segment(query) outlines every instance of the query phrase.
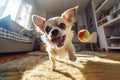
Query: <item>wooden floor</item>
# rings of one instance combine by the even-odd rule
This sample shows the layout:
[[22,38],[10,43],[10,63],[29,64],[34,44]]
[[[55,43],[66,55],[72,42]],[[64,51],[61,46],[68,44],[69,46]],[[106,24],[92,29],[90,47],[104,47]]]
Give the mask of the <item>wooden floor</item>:
[[[0,64],[10,61],[17,59],[23,58],[30,55],[27,54],[27,51],[26,53],[22,53],[16,54],[18,53],[14,54],[1,57],[0,58]],[[95,52],[103,53],[107,54],[107,58],[106,56],[105,58],[113,60],[120,61],[120,51],[108,51],[110,52],[100,51],[101,52],[97,51]]]
[[[10,61],[17,59],[23,58],[30,55],[26,54],[28,53],[18,53],[14,54],[8,53],[9,54],[1,57],[0,58],[0,64]],[[9,55],[10,54],[12,55]]]
[[107,52],[101,52],[107,54],[107,57],[106,58],[113,60],[120,61],[120,51],[111,51]]

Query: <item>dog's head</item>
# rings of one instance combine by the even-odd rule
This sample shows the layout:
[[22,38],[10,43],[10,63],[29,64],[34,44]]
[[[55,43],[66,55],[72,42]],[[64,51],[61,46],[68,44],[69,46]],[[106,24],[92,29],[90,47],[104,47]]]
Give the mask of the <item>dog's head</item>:
[[52,45],[53,46],[57,46],[59,48],[63,46],[63,45],[69,41],[67,40],[71,40],[72,37],[69,36],[72,36],[71,32],[71,28],[74,22],[75,22],[77,11],[78,6],[73,8],[72,8],[65,11],[61,16],[62,17],[54,17],[47,20],[47,21],[43,18],[36,15],[34,15],[32,16],[32,20],[36,27],[37,28],[38,28],[41,33],[45,35],[47,43]]

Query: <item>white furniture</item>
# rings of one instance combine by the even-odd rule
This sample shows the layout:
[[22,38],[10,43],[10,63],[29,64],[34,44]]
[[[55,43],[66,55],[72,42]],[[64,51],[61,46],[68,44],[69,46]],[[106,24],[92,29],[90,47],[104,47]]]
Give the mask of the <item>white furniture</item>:
[[90,35],[90,38],[88,39],[89,40],[84,43],[90,43],[92,51],[94,50],[93,47],[93,45],[97,43],[97,34],[98,33],[94,32]]
[[[100,45],[101,49],[105,49],[107,51],[110,49],[120,49],[120,0],[92,0],[92,5],[94,13],[94,17],[97,30],[99,38]],[[103,15],[108,14],[105,16]]]

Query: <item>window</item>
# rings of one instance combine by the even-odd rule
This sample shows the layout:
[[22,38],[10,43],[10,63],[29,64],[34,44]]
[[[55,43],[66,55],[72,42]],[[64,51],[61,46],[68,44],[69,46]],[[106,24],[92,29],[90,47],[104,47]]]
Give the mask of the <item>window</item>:
[[19,24],[25,27],[26,28],[30,27],[29,26],[30,17],[32,9],[32,6],[29,4],[24,4],[22,7],[21,13],[19,17],[20,21]]
[[25,2],[23,1],[25,0],[0,0],[0,18],[7,17],[5,16],[11,15],[11,19],[15,21],[21,25],[26,28],[29,28],[30,20],[30,18],[32,10],[32,6],[29,4]]
[[0,17],[1,17],[5,9],[8,2],[8,0],[0,0]]
[[4,17],[8,15],[11,15],[11,17],[14,21],[16,17],[21,3],[21,0],[8,0],[8,2],[4,11],[1,17]]

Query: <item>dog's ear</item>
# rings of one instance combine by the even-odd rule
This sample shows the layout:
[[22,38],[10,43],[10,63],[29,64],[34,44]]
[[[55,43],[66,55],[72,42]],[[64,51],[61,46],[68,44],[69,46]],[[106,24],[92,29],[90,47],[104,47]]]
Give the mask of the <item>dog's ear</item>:
[[71,8],[65,11],[62,15],[62,16],[67,22],[74,23],[76,19],[77,11],[78,6]]
[[32,20],[37,29],[40,30],[41,33],[44,33],[44,28],[45,22],[45,18],[40,17],[36,15],[32,15]]

